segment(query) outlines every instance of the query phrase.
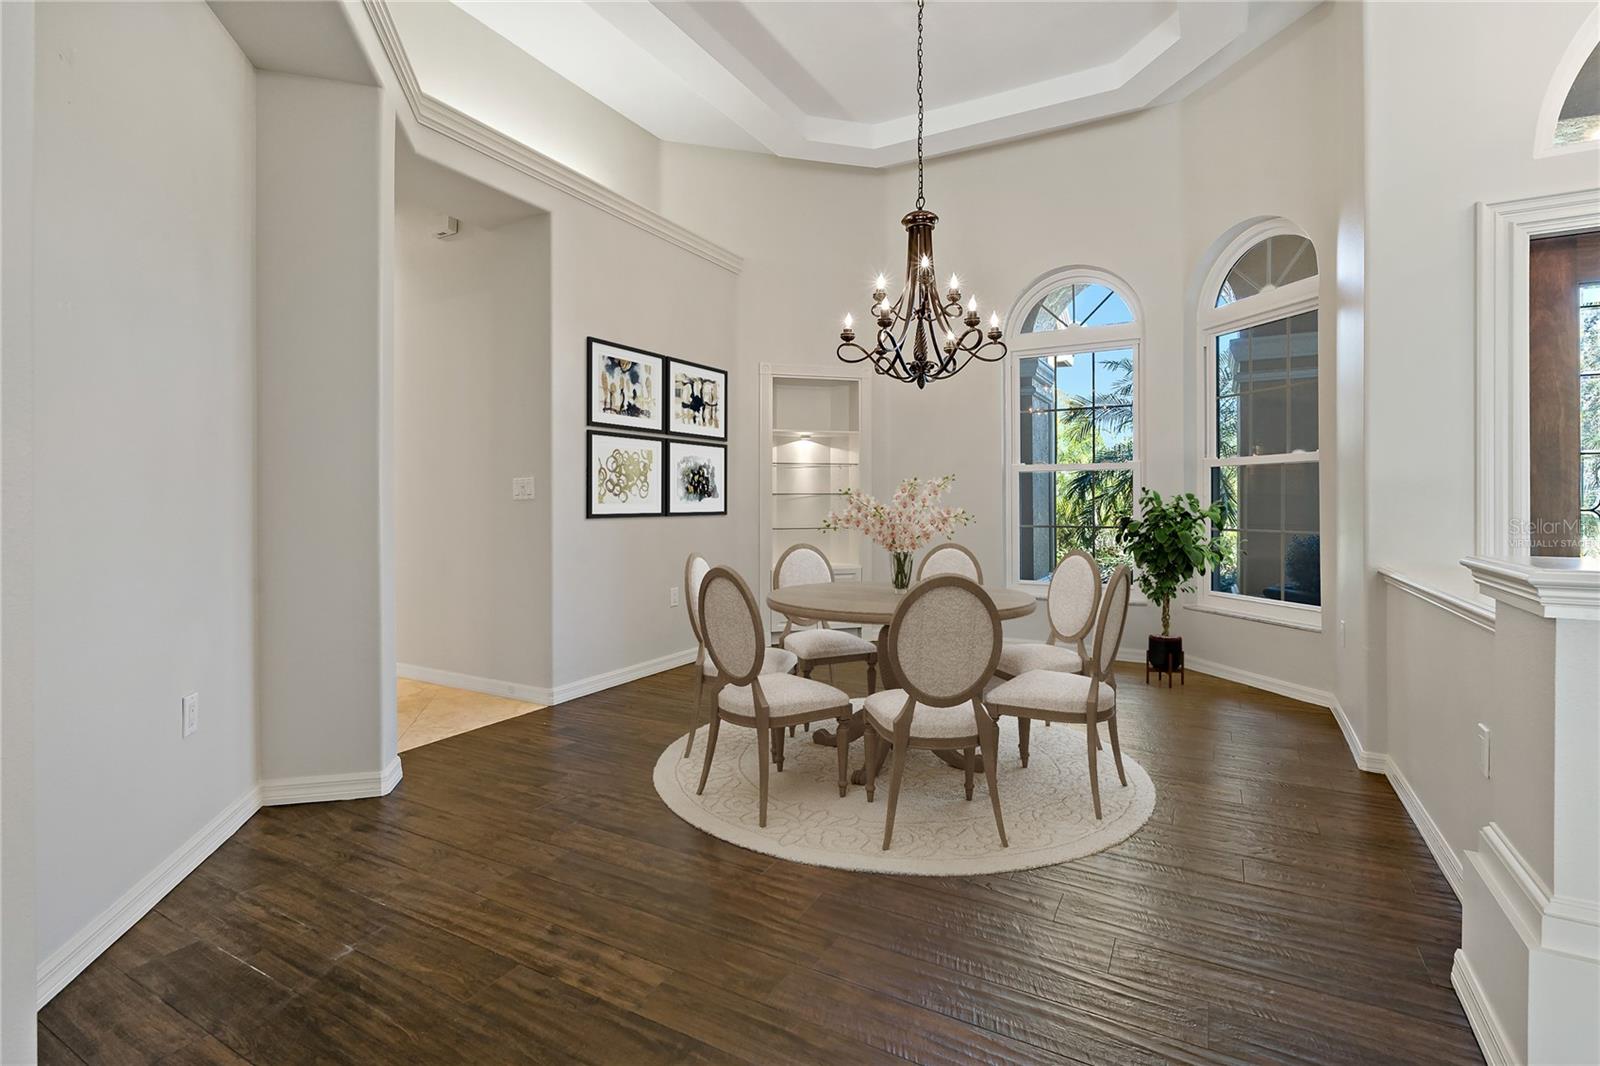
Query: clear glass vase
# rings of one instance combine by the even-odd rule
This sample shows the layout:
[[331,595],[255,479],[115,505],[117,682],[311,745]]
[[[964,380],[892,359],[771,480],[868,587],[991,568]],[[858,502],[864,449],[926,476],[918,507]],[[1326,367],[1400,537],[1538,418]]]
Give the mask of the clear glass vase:
[[908,551],[895,551],[891,553],[892,567],[892,583],[895,590],[902,593],[907,590],[911,582],[912,570],[912,553]]

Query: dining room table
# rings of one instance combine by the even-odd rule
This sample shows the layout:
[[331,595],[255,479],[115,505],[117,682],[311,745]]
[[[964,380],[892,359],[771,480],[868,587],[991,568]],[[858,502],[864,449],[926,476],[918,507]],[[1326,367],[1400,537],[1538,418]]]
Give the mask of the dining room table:
[[[773,590],[766,599],[768,608],[793,620],[880,627],[877,635],[879,691],[901,687],[887,644],[889,626],[906,593],[887,582],[834,581],[792,585]],[[1001,620],[1025,617],[1037,610],[1037,599],[1031,592],[998,586],[982,586],[984,592],[992,601]],[[877,766],[854,772],[850,780],[857,785],[864,784],[869,770],[875,778],[887,756],[888,746],[882,744]],[[853,743],[865,731],[864,712],[858,707],[853,717],[846,742]],[[965,769],[963,753],[956,750],[938,750],[933,753],[955,769]],[[813,730],[814,743],[833,747],[839,742],[833,730]]]

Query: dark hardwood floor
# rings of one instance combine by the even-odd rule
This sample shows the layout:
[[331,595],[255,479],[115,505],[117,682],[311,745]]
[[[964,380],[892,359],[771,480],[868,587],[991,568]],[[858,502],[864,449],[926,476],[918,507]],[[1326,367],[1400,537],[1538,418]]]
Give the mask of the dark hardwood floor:
[[[1123,687],[1122,738],[1158,785],[1156,814],[1143,830],[1116,848],[1070,864],[1017,874],[958,879],[891,878],[787,864],[716,841],[683,824],[655,798],[649,771],[662,747],[683,728],[689,673],[683,669],[405,753],[403,784],[383,800],[264,809],[40,1013],[43,1063],[672,1063],[1393,1062],[1482,1062],[1447,976],[1461,921],[1457,902],[1385,779],[1356,770],[1329,712],[1193,673],[1184,688],[1148,689],[1129,667]],[[865,675],[840,673],[841,684],[860,692]]]

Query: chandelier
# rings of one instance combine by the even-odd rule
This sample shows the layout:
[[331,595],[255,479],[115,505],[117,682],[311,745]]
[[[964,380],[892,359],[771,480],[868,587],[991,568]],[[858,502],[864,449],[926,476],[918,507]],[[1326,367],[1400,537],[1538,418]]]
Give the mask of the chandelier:
[[952,377],[974,358],[992,362],[1002,359],[1007,354],[997,313],[990,314],[987,332],[981,329],[976,297],[970,297],[963,309],[958,276],[951,274],[946,294],[939,295],[933,257],[933,230],[939,216],[925,209],[923,141],[924,119],[923,74],[923,20],[925,0],[917,0],[917,195],[915,208],[901,219],[909,237],[904,287],[895,301],[889,302],[884,274],[877,275],[870,314],[876,328],[876,338],[870,349],[857,342],[852,315],[846,314],[836,355],[849,364],[870,360],[876,373],[925,388],[928,382]]

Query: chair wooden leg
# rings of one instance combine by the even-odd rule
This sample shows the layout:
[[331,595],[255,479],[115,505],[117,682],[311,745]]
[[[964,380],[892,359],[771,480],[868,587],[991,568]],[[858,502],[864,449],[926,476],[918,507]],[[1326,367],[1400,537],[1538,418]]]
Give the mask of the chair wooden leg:
[[[1018,726],[1019,750],[1021,764],[1024,768],[1028,766],[1029,758],[1029,748],[1031,724],[1031,719],[1022,715],[1018,715]],[[1047,719],[1045,724],[1050,725]]]
[[1003,820],[997,782],[998,740],[998,724],[991,724],[985,736],[980,735],[980,748],[983,758],[985,776],[998,831],[1003,848],[1009,846]]
[[864,785],[866,792],[867,803],[873,803],[875,796],[875,771],[879,739],[876,731],[870,722],[866,722],[863,733],[865,760],[864,769]]
[[902,780],[908,745],[896,744],[893,749],[890,785],[882,850],[889,850],[891,843],[893,826],[899,792]]
[[852,721],[847,715],[838,720],[835,736],[835,744],[837,755],[839,796],[844,797],[847,793],[849,774],[850,726]]
[[[774,762],[778,772],[782,773],[785,756],[785,730],[780,728],[773,731],[773,752]],[[794,727],[790,726],[791,735]]]
[[[769,785],[769,760],[758,758],[759,774],[759,826],[763,828],[767,825],[767,816]],[[758,751],[766,751],[772,743],[770,727],[758,727]]]
[[867,687],[869,695],[874,694],[876,690],[877,674],[877,660],[875,655],[867,658]]
[[964,751],[964,779],[965,799],[970,802],[973,798],[974,786],[975,760],[973,747],[966,747]]
[[1117,718],[1114,712],[1107,724],[1115,765],[1121,785],[1126,787],[1127,781],[1123,765],[1118,734]]
[[697,664],[696,671],[694,703],[690,712],[690,727],[684,751],[683,758],[688,758],[692,752],[692,748],[695,732],[697,731],[702,712],[704,700],[704,676]]
[[1098,788],[1097,757],[1100,744],[1093,713],[1087,715],[1086,729],[1088,770],[1095,816],[1098,821],[1102,816],[1100,798]]
[[712,763],[720,725],[720,715],[713,709],[709,724],[707,741],[702,771],[697,790],[697,795],[703,793]]

